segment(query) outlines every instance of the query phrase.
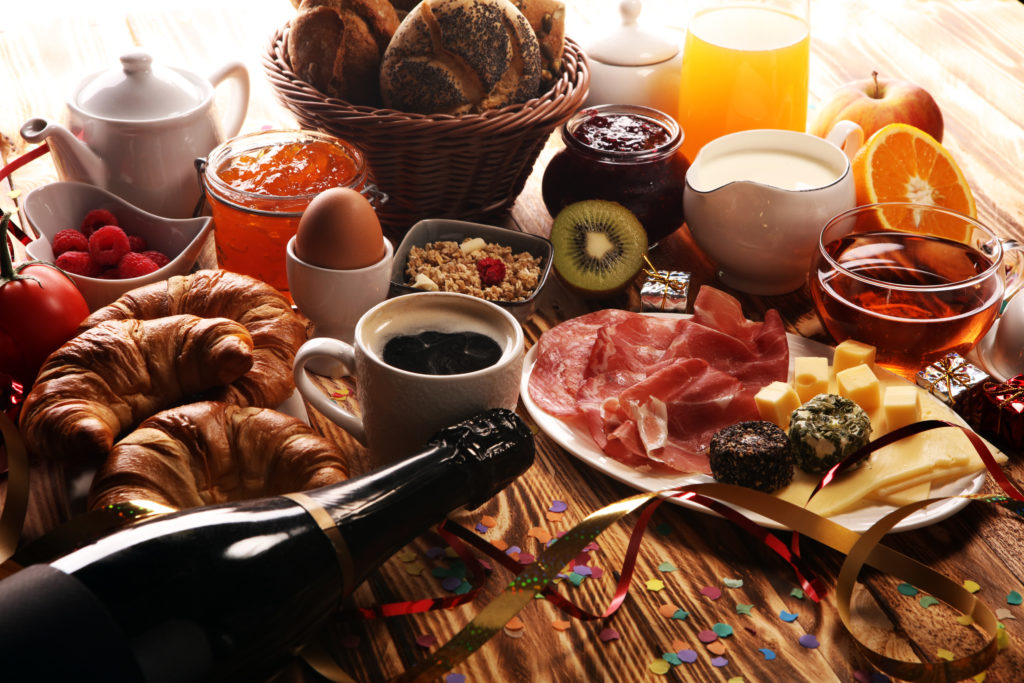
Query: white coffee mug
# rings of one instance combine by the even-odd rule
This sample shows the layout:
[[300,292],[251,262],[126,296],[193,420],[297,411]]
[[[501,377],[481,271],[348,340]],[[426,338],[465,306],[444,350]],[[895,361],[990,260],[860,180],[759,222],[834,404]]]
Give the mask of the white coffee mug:
[[[437,431],[491,408],[516,409],[524,355],[524,332],[513,316],[497,305],[475,297],[447,292],[427,292],[400,296],[378,304],[365,313],[357,323],[352,345],[332,338],[315,338],[306,342],[295,355],[294,378],[300,394],[319,411],[369,448],[369,461],[356,469],[371,469],[419,452]],[[472,372],[447,375],[422,374],[394,367],[383,360],[384,347],[391,338],[417,334],[430,330],[441,332],[475,332],[492,338],[502,350],[496,363]],[[325,357],[340,362],[355,379],[359,414],[327,397],[307,376],[306,367],[313,360]]]
[[705,144],[686,173],[684,192],[685,221],[696,243],[718,267],[718,276],[726,285],[751,294],[776,296],[802,287],[822,228],[832,217],[855,206],[855,191],[850,160],[863,141],[863,131],[853,122],[841,120],[825,139],[805,133],[773,129],[751,130],[725,135]]
[[[295,253],[295,236],[286,245],[286,270],[290,295],[299,309],[313,324],[315,337],[330,337],[351,343],[358,320],[369,309],[387,298],[393,261],[393,245],[385,238],[386,253],[378,262],[362,268],[342,270],[319,267],[302,260]],[[343,367],[326,357],[309,364],[309,369],[322,376],[339,377],[344,375]]]

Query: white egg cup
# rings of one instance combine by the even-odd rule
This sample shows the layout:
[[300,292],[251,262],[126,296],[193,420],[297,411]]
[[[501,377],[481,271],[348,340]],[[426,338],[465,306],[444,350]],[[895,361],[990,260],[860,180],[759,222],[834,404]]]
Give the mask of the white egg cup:
[[[298,309],[314,324],[314,337],[329,337],[352,344],[356,324],[364,313],[387,298],[394,252],[391,242],[385,238],[386,253],[378,262],[362,268],[338,270],[319,267],[301,260],[295,253],[295,237],[291,237],[286,246],[286,269],[290,293]],[[305,366],[319,375],[337,378],[347,374],[341,363],[326,357],[320,357]]]

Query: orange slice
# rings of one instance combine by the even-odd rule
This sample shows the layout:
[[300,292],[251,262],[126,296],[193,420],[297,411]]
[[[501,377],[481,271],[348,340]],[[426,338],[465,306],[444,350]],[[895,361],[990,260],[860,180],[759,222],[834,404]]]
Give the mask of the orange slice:
[[[929,134],[915,127],[901,123],[894,123],[885,126],[872,135],[854,157],[852,164],[857,203],[861,205],[883,202],[906,202],[935,205],[976,218],[975,202],[969,186],[962,172],[948,151]],[[900,225],[891,227],[962,241],[967,239],[968,223],[937,213],[923,215],[916,225]]]

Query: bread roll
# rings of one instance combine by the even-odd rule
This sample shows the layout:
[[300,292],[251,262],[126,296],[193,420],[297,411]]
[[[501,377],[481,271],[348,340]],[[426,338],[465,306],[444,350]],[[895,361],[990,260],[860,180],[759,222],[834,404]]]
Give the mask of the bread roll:
[[385,106],[402,111],[426,114],[452,114],[475,113],[526,101],[538,95],[541,69],[540,51],[536,35],[525,18],[509,0],[422,0],[402,22],[386,50],[381,67],[381,94]]
[[541,56],[541,89],[546,90],[552,87],[562,70],[562,58],[564,51],[565,25],[565,5],[557,0],[511,0],[516,7],[525,17],[533,29],[538,40]]
[[357,104],[366,105],[379,105],[379,72],[382,55],[399,24],[398,14],[388,0],[302,0],[287,37],[287,52],[293,70],[298,76],[326,94]]

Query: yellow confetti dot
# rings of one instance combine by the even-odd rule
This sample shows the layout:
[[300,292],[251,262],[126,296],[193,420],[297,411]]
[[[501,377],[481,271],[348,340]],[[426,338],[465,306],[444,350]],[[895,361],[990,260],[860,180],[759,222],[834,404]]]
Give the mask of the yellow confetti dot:
[[480,520],[481,524],[489,528],[496,526],[497,522],[493,516],[487,515],[483,515]]
[[505,627],[510,630],[516,631],[521,630],[525,628],[525,623],[517,616],[513,616],[507,623]]
[[675,605],[670,603],[662,604],[658,609],[659,613],[666,618],[671,618],[676,612],[679,608]]
[[981,672],[973,677],[973,680],[979,682],[977,683],[981,683],[986,680],[987,675],[986,672]]
[[551,623],[553,628],[558,631],[565,631],[569,629],[571,624],[568,620],[555,620]]
[[997,643],[997,650],[1002,650],[1009,646],[1009,638],[1004,626],[1000,623],[997,631],[997,635],[996,639]]
[[399,560],[406,563],[411,562],[417,559],[417,556],[415,552],[411,550],[405,550],[398,554]]
[[666,675],[670,669],[670,663],[663,659],[656,659],[651,662],[648,667],[651,672],[658,675]]
[[957,618],[957,622],[962,625],[966,626],[970,626],[974,623],[973,616],[964,614],[966,615],[961,615]]
[[728,679],[727,683],[745,683],[745,682],[742,676],[738,676]]
[[954,658],[954,654],[950,651],[946,649],[940,648],[937,651],[937,657],[951,662]]
[[978,583],[972,580],[965,580],[963,583],[963,587],[968,591],[972,593],[976,593],[980,591],[981,587]]
[[416,576],[422,575],[425,568],[420,562],[412,562],[404,564],[407,573],[411,575]]
[[647,590],[656,592],[661,590],[664,588],[664,584],[661,580],[657,579],[648,579],[645,583]]
[[445,555],[450,558],[457,558],[458,556],[457,552],[452,548],[448,546],[445,550]]
[[718,655],[723,655],[726,651],[726,647],[724,643],[720,640],[716,640],[706,645],[706,649],[713,654]]

